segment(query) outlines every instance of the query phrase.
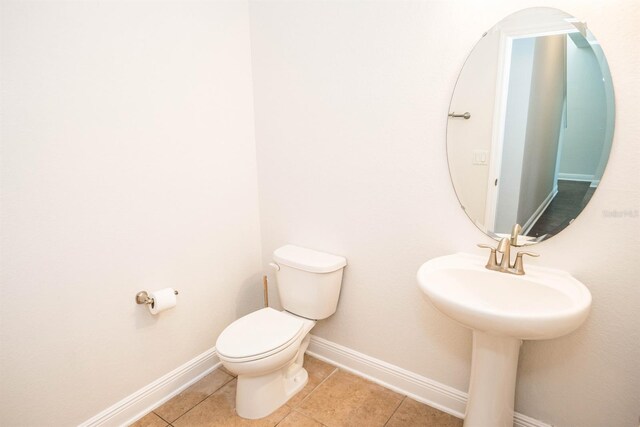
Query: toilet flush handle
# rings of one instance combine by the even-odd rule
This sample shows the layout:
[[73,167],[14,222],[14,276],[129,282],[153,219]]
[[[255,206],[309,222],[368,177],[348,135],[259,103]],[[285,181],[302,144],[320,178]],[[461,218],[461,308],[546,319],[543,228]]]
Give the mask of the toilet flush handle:
[[269,266],[273,268],[274,270],[278,271],[280,270],[280,266],[277,264],[273,262],[269,263]]

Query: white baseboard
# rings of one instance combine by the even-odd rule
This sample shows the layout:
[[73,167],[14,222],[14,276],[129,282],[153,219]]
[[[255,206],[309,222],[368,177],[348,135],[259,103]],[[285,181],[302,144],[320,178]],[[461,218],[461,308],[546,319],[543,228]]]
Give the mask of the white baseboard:
[[522,227],[522,234],[527,235],[528,233],[538,220],[558,193],[558,189],[555,184],[552,190]]
[[596,179],[595,175],[591,174],[584,174],[562,173],[558,173],[558,177],[556,177],[560,180],[579,181],[587,181],[591,182],[595,180],[597,180]]
[[203,353],[120,401],[83,423],[79,427],[95,427],[124,426],[129,425],[155,408],[173,397],[221,365],[214,347]]
[[[459,390],[332,342],[312,335],[307,353],[319,359],[327,362],[433,407],[463,419],[468,395]],[[80,427],[104,427],[129,425],[182,391],[221,365],[214,347],[111,406],[80,425]],[[514,419],[514,427],[551,427],[553,426],[515,412]]]
[[[316,336],[311,335],[311,341],[307,353],[313,356],[400,393],[408,396],[413,399],[460,418],[464,418],[464,415],[468,394],[425,377],[358,352]],[[552,427],[550,425],[519,413],[514,413],[514,427]]]

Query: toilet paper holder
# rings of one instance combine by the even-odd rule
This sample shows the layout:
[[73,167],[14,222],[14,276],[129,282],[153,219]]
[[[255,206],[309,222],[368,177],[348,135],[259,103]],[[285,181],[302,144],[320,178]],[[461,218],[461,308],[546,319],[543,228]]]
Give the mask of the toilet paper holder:
[[[136,294],[136,303],[139,304],[152,304],[154,303],[154,299],[148,295],[147,291],[141,291]],[[177,290],[174,290],[174,294],[177,295],[179,294]]]

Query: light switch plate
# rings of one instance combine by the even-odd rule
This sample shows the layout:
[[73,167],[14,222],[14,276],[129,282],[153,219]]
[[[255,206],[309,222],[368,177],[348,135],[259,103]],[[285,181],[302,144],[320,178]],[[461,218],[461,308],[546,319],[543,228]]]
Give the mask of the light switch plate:
[[489,155],[488,150],[474,150],[473,153],[473,160],[472,164],[477,165],[487,165],[488,163]]

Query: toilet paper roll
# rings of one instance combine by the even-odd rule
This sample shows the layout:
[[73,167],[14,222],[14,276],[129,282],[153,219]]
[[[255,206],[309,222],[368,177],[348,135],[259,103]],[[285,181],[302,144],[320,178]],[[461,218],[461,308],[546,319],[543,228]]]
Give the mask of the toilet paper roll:
[[175,293],[173,288],[166,288],[150,293],[149,296],[154,299],[152,304],[148,304],[149,310],[154,315],[166,310],[172,308],[176,305],[177,301]]

